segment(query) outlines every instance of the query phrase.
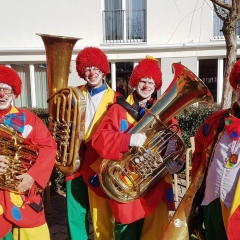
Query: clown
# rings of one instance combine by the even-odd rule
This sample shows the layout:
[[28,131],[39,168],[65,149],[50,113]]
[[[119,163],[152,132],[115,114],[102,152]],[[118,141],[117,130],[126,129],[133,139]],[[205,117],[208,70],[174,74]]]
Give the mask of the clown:
[[[10,68],[4,66],[0,66],[0,115],[1,123],[16,130],[20,137],[29,139],[33,144],[39,146],[39,154],[34,165],[25,173],[16,176],[16,179],[20,180],[19,184],[16,188],[17,193],[15,193],[10,190],[0,189],[0,239],[8,240],[12,239],[12,234],[11,229],[13,229],[13,235],[14,239],[27,239],[35,240],[50,239],[49,230],[45,219],[42,196],[37,189],[44,189],[50,177],[54,165],[56,153],[56,144],[46,127],[41,120],[31,112],[25,109],[15,108],[12,104],[13,99],[17,98],[21,92],[22,83],[20,78],[16,72]],[[8,156],[2,155],[0,157],[0,175],[4,174],[8,169],[9,160]]]
[[104,79],[109,72],[109,66],[106,55],[99,49],[94,47],[87,47],[80,51],[76,60],[76,68],[78,75],[86,81],[86,84],[79,87],[86,99],[85,133],[84,134],[83,143],[81,147],[82,151],[82,165],[79,171],[72,175],[66,177],[67,182],[66,186],[67,202],[68,226],[68,231],[69,239],[73,240],[77,239],[87,240],[89,233],[89,209],[91,214],[94,233],[94,239],[110,240],[114,238],[113,233],[113,224],[114,220],[111,212],[109,200],[102,190],[98,178],[99,166],[102,160],[97,152],[92,148],[91,143],[92,137],[95,132],[97,127],[106,113],[109,105],[115,102],[117,94],[107,85]]
[[[235,240],[239,239],[240,233],[239,222],[240,224],[240,200],[239,196],[240,192],[240,182],[239,178],[240,174],[240,94],[240,61],[237,61],[232,68],[229,79],[231,85],[236,95],[236,101],[229,110],[221,110],[214,113],[209,116],[198,130],[195,136],[195,150],[192,161],[192,180],[195,176],[198,168],[206,169],[206,165],[208,164],[208,169],[206,177],[206,183],[204,197],[201,204],[203,207],[203,216],[204,232],[206,240],[218,239],[225,240]],[[215,134],[221,118],[223,119],[223,128],[217,136],[217,140],[215,144],[214,143]],[[209,149],[212,149],[212,157],[208,161]]]
[[[142,147],[146,139],[146,135],[142,133],[129,134],[128,132],[133,126],[133,124],[140,120],[144,113],[144,108],[150,108],[154,102],[152,94],[161,88],[162,82],[162,74],[157,60],[151,57],[148,57],[140,61],[133,71],[130,77],[130,84],[135,90],[129,95],[126,101],[121,98],[117,97],[117,103],[112,106],[102,121],[92,139],[93,146],[102,157],[108,159],[121,160],[123,153],[130,151],[131,147]],[[156,183],[156,185],[142,197],[129,203],[121,203],[112,199],[110,200],[113,214],[115,218],[115,239],[120,240],[150,240],[158,240],[168,223],[168,213],[169,209],[174,209],[173,193],[172,188],[172,178],[171,174],[175,173],[181,170],[184,164],[181,160],[178,161],[170,160],[167,165],[168,174]],[[178,122],[174,117],[167,125]]]

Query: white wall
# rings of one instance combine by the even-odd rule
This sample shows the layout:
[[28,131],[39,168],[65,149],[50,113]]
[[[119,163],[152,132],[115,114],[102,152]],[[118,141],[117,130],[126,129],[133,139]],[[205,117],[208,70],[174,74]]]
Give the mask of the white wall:
[[164,44],[185,43],[192,41],[195,42],[209,42],[212,36],[212,24],[208,24],[212,22],[212,12],[211,8],[212,4],[209,0],[203,0],[195,1],[189,0],[167,1],[163,1],[147,0],[147,13],[148,11],[147,20],[147,40],[149,44],[164,43]]
[[[16,0],[1,0],[0,19],[2,23],[1,32],[1,46],[6,48],[33,47],[42,47],[43,43],[36,33],[69,36],[83,39],[77,42],[75,46],[99,46],[103,43],[102,16],[102,1],[90,0],[43,0],[39,1],[31,0],[26,0],[22,1]],[[195,1],[189,0],[167,1],[146,0],[147,10],[147,44],[163,44],[186,43],[191,41],[198,42],[209,42],[212,35],[212,28],[210,23],[212,20],[212,12],[210,8],[211,4],[209,0],[203,0]]]
[[101,1],[87,0],[43,0],[39,1],[33,0],[26,0],[22,1],[14,0],[2,0],[1,3],[0,13],[1,29],[1,39],[0,41],[1,47],[9,47],[13,48],[26,47],[39,47],[44,46],[39,36],[36,36],[36,33],[67,36],[82,38],[84,39],[77,42],[77,46],[99,45],[102,40],[102,24]]

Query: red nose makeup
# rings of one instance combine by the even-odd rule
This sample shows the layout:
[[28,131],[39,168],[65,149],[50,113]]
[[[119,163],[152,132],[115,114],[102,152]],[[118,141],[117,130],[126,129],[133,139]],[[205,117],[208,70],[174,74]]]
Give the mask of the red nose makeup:
[[89,78],[90,78],[95,74],[91,72],[90,71]]

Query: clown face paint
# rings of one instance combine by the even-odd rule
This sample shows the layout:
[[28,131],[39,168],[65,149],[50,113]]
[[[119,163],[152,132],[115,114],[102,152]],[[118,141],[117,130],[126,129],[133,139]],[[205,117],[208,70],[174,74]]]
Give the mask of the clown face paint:
[[12,89],[11,86],[8,85],[3,83],[0,83],[0,110],[4,110],[9,108],[11,104],[13,99],[15,99],[15,96],[13,92],[11,93],[6,94],[4,91],[4,89]]
[[149,78],[142,78],[137,85],[136,90],[137,94],[142,98],[145,99],[149,99],[154,91],[155,89],[155,83],[153,79]]
[[87,67],[85,70],[85,80],[86,80],[88,85],[91,87],[100,87],[102,84],[102,78],[104,77],[103,74],[98,68],[94,67]]

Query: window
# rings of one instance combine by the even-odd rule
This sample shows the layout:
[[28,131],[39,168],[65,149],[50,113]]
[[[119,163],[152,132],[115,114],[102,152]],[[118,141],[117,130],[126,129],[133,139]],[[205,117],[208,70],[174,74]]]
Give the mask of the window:
[[23,107],[30,108],[32,107],[31,100],[31,94],[30,77],[29,66],[27,65],[16,65],[12,64],[11,67],[14,70],[18,73],[22,81],[22,91],[18,98],[13,101],[14,106],[19,107]]
[[[11,67],[14,70],[18,73],[22,81],[22,91],[18,98],[13,101],[14,106],[18,107],[31,108],[35,107],[40,108],[48,108],[47,100],[48,96],[47,75],[46,68],[46,64],[34,64],[34,81],[35,89],[32,85],[31,87],[30,75],[29,64],[24,64],[20,65],[12,64]],[[31,90],[34,91],[34,97],[32,99]],[[35,102],[37,103],[32,103]]]
[[217,100],[217,78],[218,60],[216,59],[202,59],[200,60],[199,61],[199,78],[204,82],[211,92],[213,96],[215,103]]
[[36,104],[36,106],[39,108],[48,108],[47,97],[48,99],[48,90],[47,73],[46,64],[36,64],[34,65],[35,73],[34,71],[35,85]]
[[[130,87],[129,83],[129,79],[131,74],[133,70],[133,62],[117,62],[116,65],[116,91],[121,94],[125,97],[126,97],[134,90]],[[107,75],[106,78],[107,83],[111,86],[111,73]]]
[[145,41],[145,0],[105,0],[105,7],[103,12],[104,34],[104,42],[114,42],[118,43],[121,42],[141,42]]

